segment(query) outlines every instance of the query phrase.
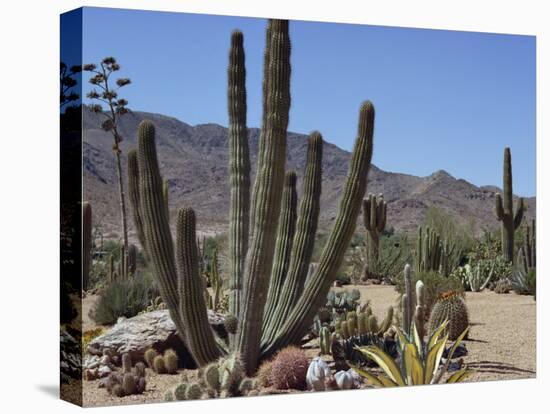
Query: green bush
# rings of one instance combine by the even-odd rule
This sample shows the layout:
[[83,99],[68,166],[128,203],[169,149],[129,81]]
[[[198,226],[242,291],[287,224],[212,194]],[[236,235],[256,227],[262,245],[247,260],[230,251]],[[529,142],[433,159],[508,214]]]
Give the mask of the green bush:
[[150,301],[155,298],[158,292],[149,274],[144,274],[125,280],[115,280],[103,289],[98,300],[90,313],[91,318],[101,325],[109,325],[115,323],[119,317],[132,317],[146,309]]

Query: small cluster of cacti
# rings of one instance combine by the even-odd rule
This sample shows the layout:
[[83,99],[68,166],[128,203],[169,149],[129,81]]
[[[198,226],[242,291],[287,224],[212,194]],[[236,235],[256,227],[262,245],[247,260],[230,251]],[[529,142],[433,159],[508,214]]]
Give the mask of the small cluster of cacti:
[[335,367],[340,368],[347,367],[350,362],[356,366],[364,366],[362,365],[373,366],[372,361],[365,357],[362,353],[358,351],[358,347],[371,346],[375,346],[382,349],[393,358],[398,357],[395,336],[395,331],[393,327],[385,332],[382,336],[372,333],[356,335],[340,341],[333,341],[331,345],[331,354],[335,362]]
[[[109,282],[112,282],[120,278],[124,278],[126,276],[131,276],[135,274],[137,266],[137,257],[138,253],[136,245],[130,244],[128,248],[128,253],[126,256],[124,245],[120,245],[119,250],[119,255],[120,259],[115,263],[115,260],[113,254],[108,255],[108,270],[107,277]],[[124,257],[127,259],[127,268],[125,265]]]
[[534,219],[533,219],[530,226],[525,226],[525,230],[523,244],[518,251],[516,266],[521,269],[526,273],[533,269],[536,269],[536,223]]
[[392,306],[388,307],[385,318],[379,323],[377,318],[373,313],[371,307],[367,305],[365,308],[347,312],[344,318],[337,320],[335,324],[335,333],[343,339],[348,339],[353,336],[369,334],[374,334],[381,337],[391,326],[393,321],[393,314],[394,310]]
[[479,263],[472,267],[470,264],[463,265],[458,272],[459,277],[463,280],[464,287],[469,290],[473,292],[481,292],[487,287],[494,275],[495,263],[492,263],[491,267],[486,278],[482,271],[483,270],[481,265]]
[[432,309],[429,321],[429,329],[430,335],[434,332],[446,321],[448,321],[445,331],[448,335],[448,340],[456,340],[469,326],[469,319],[468,310],[464,301],[459,292],[450,291],[441,294]]
[[165,397],[165,401],[182,400],[190,400],[208,398],[220,398],[249,395],[257,395],[257,390],[258,386],[256,380],[245,376],[243,365],[239,357],[233,355],[221,359],[204,367],[199,370],[199,379],[195,381],[190,382],[186,374],[182,374],[182,382],[166,392]]
[[424,285],[422,281],[418,280],[414,289],[413,288],[411,273],[411,268],[409,264],[407,264],[404,269],[405,292],[403,294],[401,298],[401,314],[402,328],[403,332],[412,337],[413,333],[413,327],[415,327],[421,339],[425,334],[424,323],[427,317],[426,312],[425,296]]
[[135,366],[132,366],[131,356],[127,353],[122,355],[122,372],[114,372],[110,374],[105,383],[105,387],[109,393],[115,396],[120,397],[136,394],[140,394],[144,392],[146,387],[145,368],[145,364],[141,362],[136,363]]
[[519,198],[514,213],[513,200],[512,171],[511,156],[510,149],[507,146],[504,151],[503,180],[503,193],[502,197],[498,192],[495,196],[495,211],[497,219],[502,222],[502,254],[505,259],[511,263],[514,259],[514,234],[521,224],[526,207],[525,203],[523,198]]
[[[371,102],[364,102],[360,107],[358,130],[347,178],[332,231],[320,257],[318,265],[305,284],[313,252],[319,212],[323,139],[317,131],[310,134],[303,186],[304,192],[299,207],[291,201],[295,183],[292,172],[285,173],[286,153],[286,136],[290,105],[290,42],[288,20],[270,20],[267,28],[264,64],[263,114],[255,182],[251,187],[246,114],[246,100],[243,34],[237,31],[232,34],[228,70],[229,146],[231,195],[229,248],[230,254],[229,313],[239,319],[236,335],[231,335],[228,349],[215,338],[208,321],[196,245],[195,216],[192,209],[179,210],[175,244],[172,238],[155,144],[155,128],[151,122],[143,121],[138,128],[138,150],[128,152],[129,190],[138,236],[178,333],[198,366],[204,366],[234,351],[242,358],[246,373],[252,374],[262,360],[275,354],[281,349],[300,340],[310,327],[321,302],[328,292],[353,235],[366,188],[373,147],[374,108]],[[283,192],[290,194],[290,202],[282,204]],[[285,217],[291,221],[284,227]]]
[[144,359],[147,365],[154,371],[158,374],[168,374],[172,375],[177,373],[178,367],[178,358],[176,352],[172,349],[167,349],[162,355],[158,353],[154,348],[150,348],[145,351],[144,355]]
[[448,240],[443,241],[438,233],[429,227],[419,227],[417,238],[416,247],[414,252],[415,266],[415,271],[418,273],[433,271],[446,273],[449,269],[449,262],[455,251],[456,246]]
[[387,208],[387,203],[384,201],[382,193],[377,197],[373,194],[369,194],[369,197],[363,200],[363,223],[368,235],[367,242],[367,250],[365,272],[365,279],[375,278],[380,280],[380,275],[378,275],[378,267],[380,243],[380,235],[385,228],[386,224]]

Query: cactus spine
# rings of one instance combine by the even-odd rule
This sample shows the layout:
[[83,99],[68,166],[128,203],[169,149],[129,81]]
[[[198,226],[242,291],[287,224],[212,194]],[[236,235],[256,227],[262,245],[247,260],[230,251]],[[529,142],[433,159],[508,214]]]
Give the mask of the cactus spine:
[[503,180],[503,193],[502,197],[498,192],[495,196],[495,211],[498,220],[502,222],[502,255],[507,261],[512,262],[514,258],[514,236],[515,230],[520,226],[526,206],[523,198],[519,198],[517,202],[515,213],[514,214],[513,201],[512,172],[511,155],[510,148],[506,147],[504,151]]
[[363,224],[368,233],[367,246],[367,260],[368,270],[376,271],[377,264],[379,259],[380,234],[384,230],[386,225],[387,205],[381,193],[378,198],[373,194],[369,194],[368,198],[363,200]]
[[236,30],[232,35],[229,57],[228,74],[229,152],[230,165],[229,170],[231,187],[229,245],[230,252],[229,307],[229,313],[238,317],[240,310],[240,301],[242,285],[242,277],[245,256],[248,248],[249,226],[250,191],[250,165],[246,118],[247,111],[245,77],[246,79],[245,56],[243,44],[243,34]]
[[87,202],[83,202],[82,205],[82,288],[85,292],[89,287],[90,272],[92,260],[92,209],[91,204]]

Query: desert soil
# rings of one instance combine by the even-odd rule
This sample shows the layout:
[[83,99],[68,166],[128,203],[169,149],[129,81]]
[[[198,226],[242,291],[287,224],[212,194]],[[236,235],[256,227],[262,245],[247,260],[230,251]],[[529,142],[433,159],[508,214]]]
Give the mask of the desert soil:
[[[469,354],[463,360],[475,372],[467,381],[471,382],[482,381],[518,379],[535,377],[536,363],[536,306],[533,297],[513,294],[496,294],[490,291],[478,293],[466,292],[466,300],[470,313],[471,331],[465,343]],[[147,391],[143,394],[120,398],[109,396],[105,389],[98,389],[98,381],[84,382],[84,405],[89,406],[146,403],[163,401],[165,391],[180,382],[180,375],[158,375],[147,369]],[[360,290],[362,303],[369,300],[374,313],[382,318],[388,306],[397,304],[397,294],[392,286],[347,286],[346,289],[356,288]],[[85,330],[95,328],[93,321],[87,318],[87,310],[92,306],[94,297],[86,297],[83,307]],[[314,357],[319,350],[308,346],[306,351],[309,356]]]

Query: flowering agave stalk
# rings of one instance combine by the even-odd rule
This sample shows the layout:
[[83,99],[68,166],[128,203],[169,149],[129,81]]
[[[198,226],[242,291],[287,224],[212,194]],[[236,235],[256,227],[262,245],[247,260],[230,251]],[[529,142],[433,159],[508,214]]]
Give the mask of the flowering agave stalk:
[[122,224],[124,255],[121,259],[122,269],[122,276],[126,277],[128,273],[128,251],[129,251],[126,207],[122,173],[120,144],[122,137],[118,130],[118,125],[120,117],[128,112],[126,99],[119,98],[118,93],[119,89],[131,83],[130,79],[126,78],[118,78],[113,86],[111,78],[112,74],[120,69],[120,65],[116,61],[115,57],[105,57],[99,65],[93,64],[85,64],[82,69],[92,74],[89,82],[96,87],[89,92],[86,96],[91,100],[97,102],[91,105],[91,110],[96,113],[103,116],[105,119],[101,126],[104,131],[109,132],[113,135],[114,141],[113,149],[116,158],[117,174]]
[[[403,331],[397,329],[398,338],[401,361],[399,365],[386,353],[376,346],[358,347],[359,351],[372,360],[383,370],[383,374],[373,374],[357,367],[352,367],[356,372],[365,378],[375,387],[388,387],[435,384],[440,382],[444,373],[447,372],[449,364],[454,353],[468,332],[468,328],[460,335],[449,350],[445,364],[440,368],[441,360],[449,334],[444,334],[448,321],[444,321],[440,326],[428,339],[426,343],[422,341],[415,326],[413,324],[413,334],[410,339]],[[447,379],[446,383],[462,382],[471,375],[472,371],[465,367],[454,373]]]

